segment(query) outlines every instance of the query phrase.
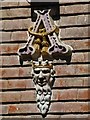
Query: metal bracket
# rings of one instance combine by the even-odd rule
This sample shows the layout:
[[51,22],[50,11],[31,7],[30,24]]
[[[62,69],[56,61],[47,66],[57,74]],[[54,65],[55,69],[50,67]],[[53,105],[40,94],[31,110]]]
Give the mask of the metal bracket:
[[67,63],[69,63],[71,59],[72,53],[72,47],[63,43],[59,38],[58,36],[59,32],[59,28],[57,27],[52,19],[49,14],[50,13],[50,9],[45,9],[47,10],[35,10],[36,15],[37,13],[37,18],[35,23],[33,27],[29,27],[28,30],[29,37],[28,38],[26,45],[18,50],[18,54],[20,59],[20,64],[23,65],[23,61],[31,61],[32,67],[32,73],[33,81],[35,85],[36,91],[36,97],[37,105],[41,112],[43,117],[46,115],[49,109],[51,97],[52,92],[51,90],[55,79],[54,78],[55,72],[53,66],[53,60],[57,60],[61,59],[62,60],[66,60]]

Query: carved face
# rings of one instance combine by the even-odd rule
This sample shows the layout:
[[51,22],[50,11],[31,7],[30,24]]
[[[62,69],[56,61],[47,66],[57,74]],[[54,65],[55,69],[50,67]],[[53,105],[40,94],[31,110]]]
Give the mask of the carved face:
[[37,84],[41,86],[43,86],[48,83],[51,76],[51,69],[49,68],[36,68],[34,69],[33,70],[33,76],[34,80],[33,78],[35,84]]

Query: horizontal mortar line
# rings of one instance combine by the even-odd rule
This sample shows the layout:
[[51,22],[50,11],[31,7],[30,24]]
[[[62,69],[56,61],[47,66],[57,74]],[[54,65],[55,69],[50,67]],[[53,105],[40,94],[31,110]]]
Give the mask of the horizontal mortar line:
[[0,30],[0,32],[13,32],[24,31],[28,31],[28,28],[24,28],[26,29],[14,29],[2,30],[4,29]]
[[70,13],[60,14],[61,17],[67,17],[72,16],[85,15],[89,15],[90,14],[89,10],[88,12],[84,12],[76,13]]
[[[69,2],[65,3],[60,2],[59,5],[62,6],[77,5],[79,5],[77,4],[81,5],[85,4],[83,5],[88,4],[89,4],[89,1],[85,1],[87,2],[83,1],[83,2],[77,2],[67,3]],[[13,6],[4,6],[0,7],[0,9],[14,9],[17,8],[15,9],[22,8],[31,8],[31,6],[30,5],[22,6],[15,6],[11,5]]]
[[[62,17],[66,17],[69,16],[67,17],[72,16],[82,15],[86,15],[90,14],[90,12],[82,12],[80,13],[73,13],[61,14],[58,16]],[[4,17],[0,18],[0,20],[8,20],[21,19],[26,19],[24,18],[28,19],[26,18],[31,18],[31,14],[30,16],[22,16],[18,17],[20,16],[16,17],[6,17],[2,18]]]
[[[67,64],[72,65],[81,65],[86,64],[84,65],[89,64],[90,64],[90,62],[72,62],[68,63],[64,62],[66,63],[55,63],[52,65],[69,65]],[[8,68],[17,67],[31,67],[31,64],[28,64],[24,65],[20,66],[22,65],[0,65],[0,68],[6,68],[10,67]]]
[[86,39],[90,39],[90,37],[88,36],[86,37],[75,37],[63,38],[59,38],[62,40],[81,40]]
[[83,74],[79,75],[67,75],[55,76],[55,78],[67,78],[70,77],[68,78],[79,77],[90,77],[90,74]]
[[[80,77],[90,77],[90,74],[83,74],[79,75],[65,75],[55,76],[55,78],[67,78]],[[8,80],[12,79],[10,80],[15,79],[32,79],[32,76],[27,76],[19,77],[21,76],[17,77],[2,77],[0,78],[1,80],[5,79],[7,80],[10,79]]]
[[29,17],[29,15],[27,16],[22,16],[18,17],[20,16],[16,17],[10,17],[0,18],[0,20],[9,20],[20,19],[24,19],[31,18],[31,14]]
[[[14,9],[17,8],[15,9],[26,8],[31,8],[31,6],[30,5],[22,6],[17,6],[11,5],[13,6],[4,6],[0,7],[0,10],[9,9]],[[85,4],[87,4],[86,2]]]
[[77,27],[81,28],[82,27],[89,27],[90,25],[90,24],[87,24],[83,25],[70,25],[64,26],[60,26],[60,28],[72,28],[73,26],[73,28]]
[[[54,103],[58,102],[56,103],[61,102],[68,102],[66,103],[73,102],[90,102],[90,99],[83,100],[75,99],[77,100],[72,100],[66,99],[68,100],[52,100],[49,102]],[[0,104],[4,105],[9,104],[20,104],[18,105],[26,103],[24,104],[31,104],[29,103],[34,104],[37,102],[35,101],[16,101],[18,102],[15,101],[13,102],[1,102]]]
[[0,56],[7,56],[8,54],[8,56],[19,55],[16,53],[2,53],[4,54],[0,54]]
[[[74,89],[82,89],[80,90],[84,89],[82,90],[86,89],[90,89],[89,86],[64,86],[66,87],[60,86],[62,87],[52,87],[52,91],[55,90],[61,90]],[[35,91],[35,87],[31,87],[33,88],[19,88],[11,89],[13,88],[9,89],[2,89],[4,88],[0,89],[0,92],[15,92],[24,91],[28,90],[26,91],[31,91],[31,90]],[[55,81],[56,81],[56,80],[55,79]]]
[[[90,114],[90,112],[48,112],[47,115],[63,115],[76,114],[88,114],[86,115]],[[18,116],[21,115],[19,116],[28,115],[26,116],[31,115],[41,115],[41,113],[37,112],[39,113],[35,112],[37,113],[13,113],[9,114],[11,113],[5,114],[0,114],[0,116]]]
[[90,52],[90,51],[89,47],[88,49],[85,49],[81,50],[83,49],[79,50],[72,50],[72,53],[83,52]]
[[[67,28],[71,28],[74,27],[72,28],[80,27],[78,28],[83,27],[89,27],[90,25],[90,24],[85,24],[87,25],[73,25],[61,26],[58,28],[62,29]],[[10,29],[6,30],[4,29],[0,29],[0,32],[13,32],[24,31],[28,31],[28,28],[22,29],[23,28],[19,29]]]
[[[82,50],[72,50],[72,53],[76,53],[81,52],[79,53],[84,52],[90,52],[90,49],[82,49],[84,50],[80,49]],[[2,53],[4,54],[0,54],[0,56],[11,56],[13,55],[16,56],[14,55],[18,56],[18,53]]]
[[28,65],[21,65],[23,66],[19,65],[10,65],[0,66],[0,68],[7,68],[10,67],[8,68],[16,67],[14,68],[21,67],[31,67],[31,64],[26,64]]
[[4,41],[0,42],[0,44],[17,44],[26,43],[28,41],[23,40],[25,41],[20,40],[16,41],[17,40],[13,41]]

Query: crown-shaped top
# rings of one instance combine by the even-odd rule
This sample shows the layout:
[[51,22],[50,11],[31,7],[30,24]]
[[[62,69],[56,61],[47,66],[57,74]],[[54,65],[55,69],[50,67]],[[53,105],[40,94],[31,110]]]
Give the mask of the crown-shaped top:
[[51,62],[47,60],[43,61],[42,55],[38,60],[39,61],[32,61],[32,67],[35,68],[48,68],[53,69],[53,66]]

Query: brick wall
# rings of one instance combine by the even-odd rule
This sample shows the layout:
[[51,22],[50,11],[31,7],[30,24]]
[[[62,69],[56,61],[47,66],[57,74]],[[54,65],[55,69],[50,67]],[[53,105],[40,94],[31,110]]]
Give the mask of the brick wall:
[[[84,118],[86,119],[90,113],[89,104],[90,98],[89,94],[90,94],[89,86],[90,88],[89,80],[89,76],[90,76],[88,67],[89,63],[88,55],[90,51],[90,43],[89,38],[90,40],[89,27],[90,24],[89,19],[90,12],[89,9],[89,0],[71,0],[65,1],[67,0],[61,0],[60,3],[60,11],[61,17],[60,21],[61,27],[60,25],[61,31],[61,39],[63,42],[72,46],[74,50],[73,51],[72,60],[69,66],[63,61],[59,61],[55,63],[56,75],[56,79],[52,90],[53,92],[50,108],[46,118]],[[4,0],[5,1],[0,2],[1,4],[2,9],[0,9],[1,18],[0,25],[0,58],[1,56],[0,63],[0,88],[3,92],[0,92],[0,96],[2,96],[2,99],[0,99],[2,111],[3,118],[41,118],[41,115],[36,105],[36,101],[35,90],[34,85],[31,78],[31,66],[27,63],[24,64],[23,67],[20,66],[17,53],[18,48],[19,48],[25,44],[27,39],[27,31],[28,27],[32,25],[31,20],[30,7],[28,3],[26,2],[8,2]]]

